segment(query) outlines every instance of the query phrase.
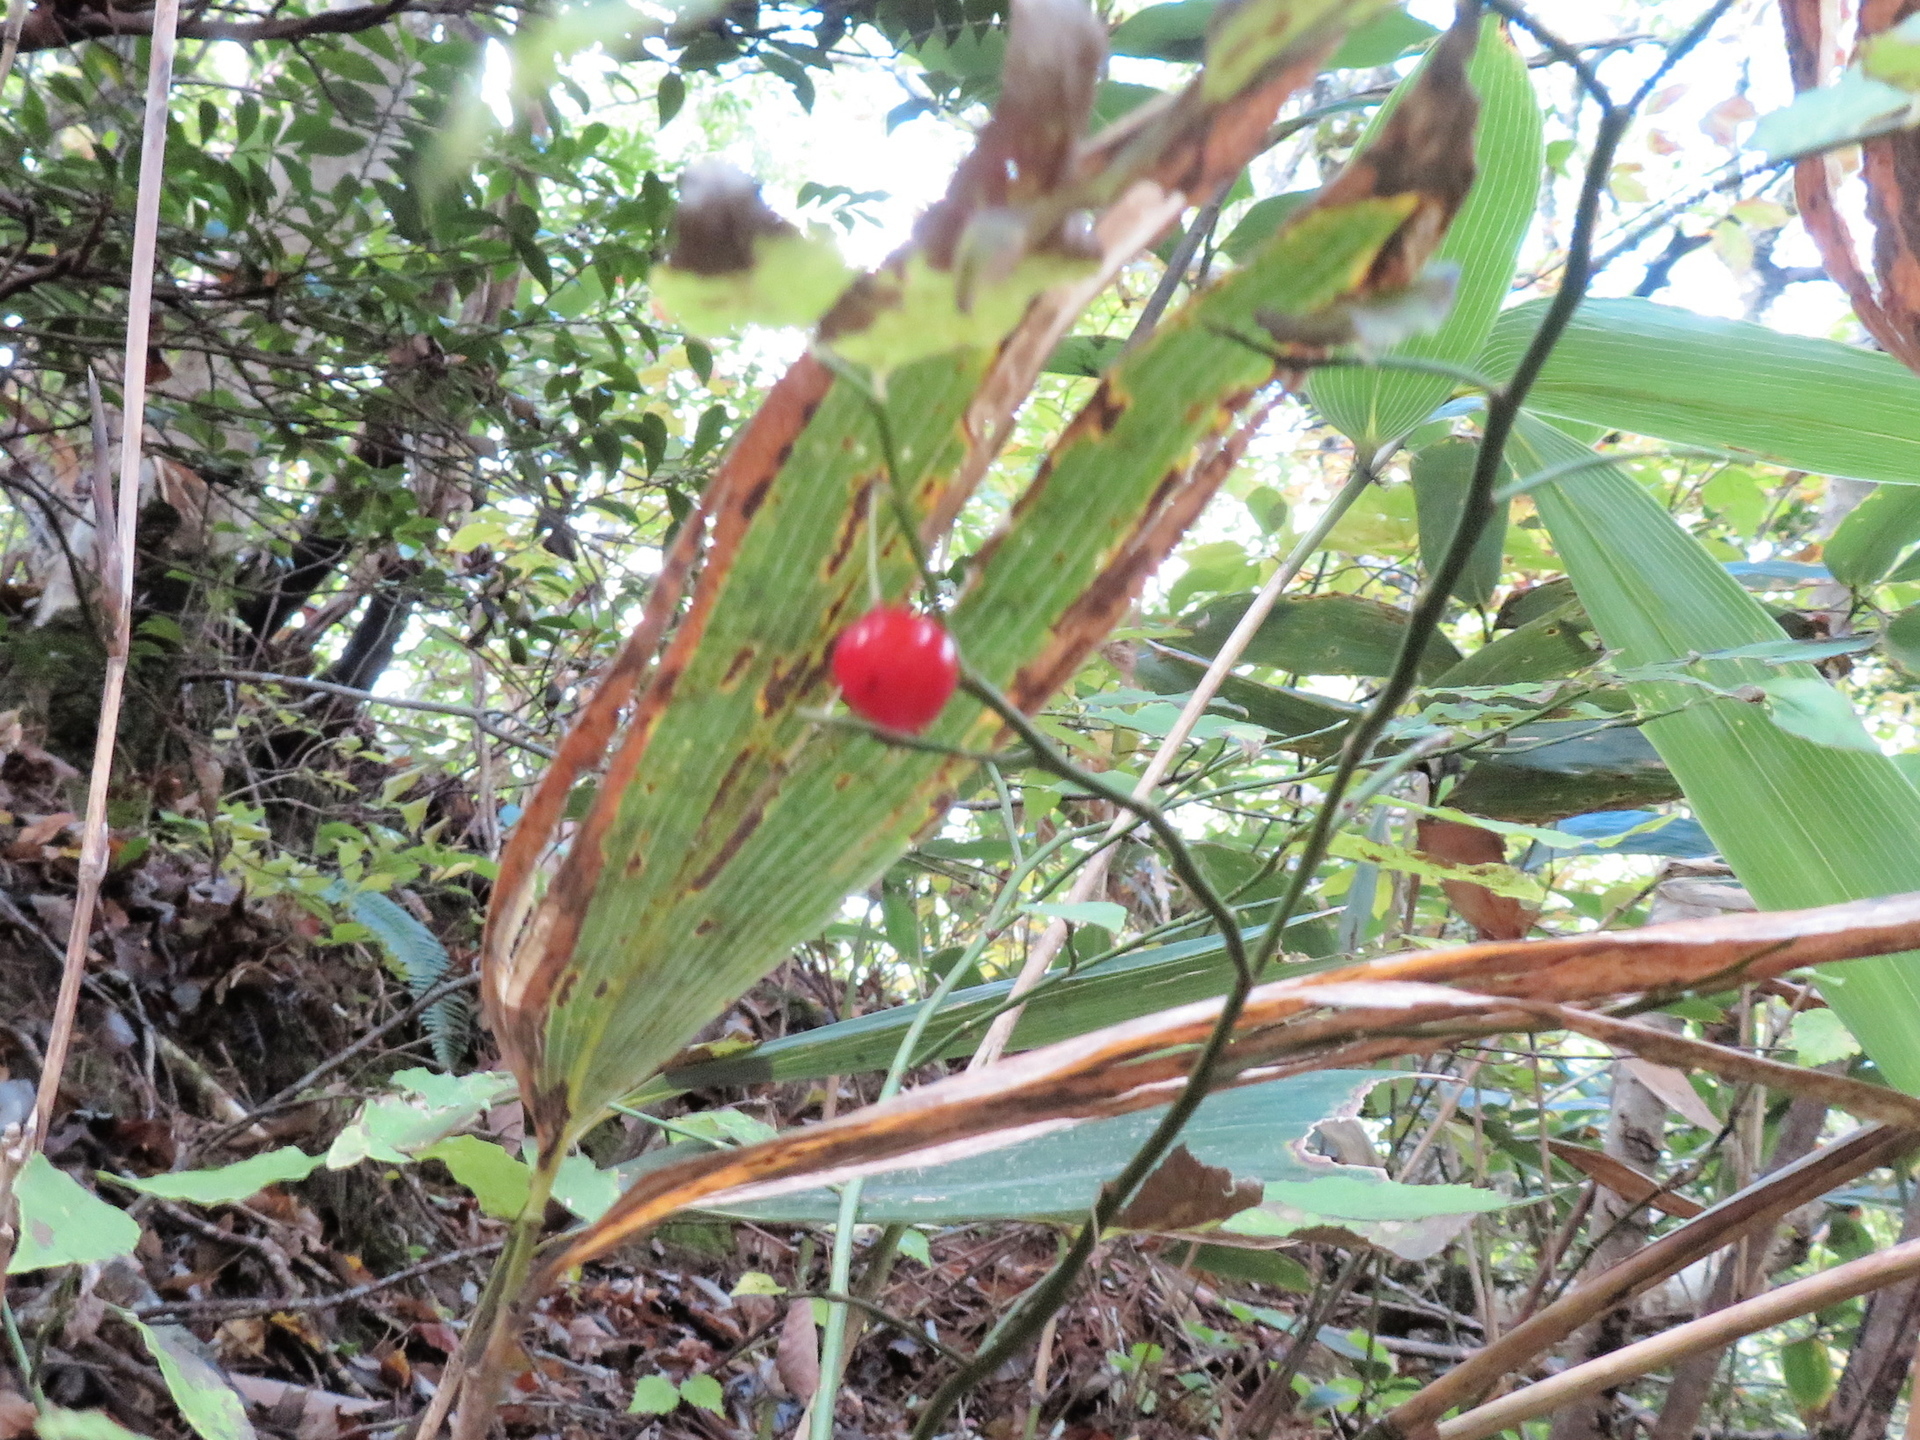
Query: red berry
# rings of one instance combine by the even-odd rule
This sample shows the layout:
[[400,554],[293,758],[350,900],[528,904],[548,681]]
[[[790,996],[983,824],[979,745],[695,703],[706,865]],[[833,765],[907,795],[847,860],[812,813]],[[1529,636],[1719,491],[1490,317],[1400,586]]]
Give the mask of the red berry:
[[912,733],[925,729],[938,715],[956,688],[960,661],[954,640],[938,621],[899,605],[880,605],[847,627],[837,641],[832,658],[832,672],[852,710],[864,719],[886,728]]

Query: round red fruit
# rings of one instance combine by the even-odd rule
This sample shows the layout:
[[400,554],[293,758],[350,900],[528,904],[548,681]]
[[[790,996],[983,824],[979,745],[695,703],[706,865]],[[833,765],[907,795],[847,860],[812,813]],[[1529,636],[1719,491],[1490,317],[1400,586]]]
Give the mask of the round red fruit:
[[832,672],[853,712],[878,726],[918,734],[936,718],[956,688],[960,660],[954,640],[939,622],[903,606],[885,605],[873,609],[849,626],[839,637],[832,658]]

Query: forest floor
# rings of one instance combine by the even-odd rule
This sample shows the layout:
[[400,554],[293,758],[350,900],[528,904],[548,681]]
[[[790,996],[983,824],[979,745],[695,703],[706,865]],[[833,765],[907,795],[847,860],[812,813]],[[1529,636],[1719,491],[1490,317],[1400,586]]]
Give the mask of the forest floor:
[[[318,944],[319,923],[295,904],[253,899],[202,855],[132,842],[116,850],[48,1153],[54,1164],[139,1218],[143,1236],[133,1260],[14,1276],[8,1287],[32,1376],[0,1359],[0,1440],[28,1431],[33,1387],[66,1408],[100,1407],[142,1436],[188,1436],[144,1342],[118,1306],[157,1326],[181,1326],[247,1401],[257,1433],[315,1440],[394,1434],[427,1405],[506,1229],[437,1164],[324,1170],[233,1204],[201,1207],[130,1194],[111,1179],[227,1163],[276,1145],[318,1152],[395,1070],[428,1062],[430,1044],[415,1021],[354,1052],[350,1047],[409,1008],[413,995],[361,948]],[[695,1219],[673,1224],[590,1269],[541,1304],[503,1419],[511,1436],[778,1436],[796,1433],[817,1374],[812,1302],[794,1297],[824,1286],[828,1237],[800,1229]],[[1289,1355],[1296,1294],[1190,1274],[1150,1244],[1124,1239],[1102,1245],[1094,1271],[1046,1333],[1044,1363],[1029,1350],[970,1399],[969,1426],[994,1440],[1215,1434],[1224,1411],[1264,1417],[1278,1396],[1259,1393],[1272,1359]],[[871,1300],[898,1324],[867,1321],[838,1397],[837,1433],[848,1439],[906,1435],[917,1404],[947,1370],[943,1350],[968,1351],[1057,1255],[1058,1234],[1041,1226],[995,1226],[933,1232],[924,1257],[898,1257]],[[0,768],[0,1079],[17,1102],[38,1078],[71,914],[78,841],[72,769],[14,733]],[[1458,1317],[1414,1304],[1395,1316],[1359,1293],[1352,1298],[1415,1373],[1458,1352]],[[782,1126],[818,1115],[820,1090],[772,1086],[684,1097],[683,1110],[733,1103]],[[811,1009],[775,977],[734,1009],[729,1024],[758,1039],[804,1023]],[[714,1408],[683,1401],[665,1414],[629,1414],[637,1383],[651,1375],[676,1383],[702,1373],[720,1382]],[[656,1132],[619,1119],[595,1140],[611,1160],[640,1152]],[[518,1139],[516,1101],[486,1116],[494,1139]],[[1306,1245],[1295,1252],[1315,1271],[1339,1265],[1333,1249]],[[471,964],[471,948],[443,936],[455,966]],[[290,1103],[271,1098],[306,1079]],[[1301,1352],[1310,1387],[1314,1346]]]

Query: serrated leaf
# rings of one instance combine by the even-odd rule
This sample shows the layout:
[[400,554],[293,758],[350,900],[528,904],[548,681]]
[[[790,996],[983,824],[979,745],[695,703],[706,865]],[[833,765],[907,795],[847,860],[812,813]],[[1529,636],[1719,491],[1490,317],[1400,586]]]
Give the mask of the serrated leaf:
[[681,1395],[674,1383],[661,1375],[655,1374],[641,1377],[636,1383],[627,1410],[629,1414],[650,1415],[664,1415],[678,1408]]
[[715,1413],[724,1413],[724,1392],[719,1380],[710,1374],[702,1373],[689,1376],[679,1384],[679,1396],[686,1404]]

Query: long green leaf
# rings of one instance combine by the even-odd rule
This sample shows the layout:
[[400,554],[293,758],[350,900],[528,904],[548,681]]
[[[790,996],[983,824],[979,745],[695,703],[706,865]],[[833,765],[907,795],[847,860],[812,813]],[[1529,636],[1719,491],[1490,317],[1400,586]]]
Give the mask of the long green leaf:
[[1482,817],[1528,824],[1548,824],[1572,815],[1666,803],[1681,798],[1681,791],[1653,745],[1635,728],[1598,729],[1592,721],[1544,721],[1518,729],[1503,747],[1486,750],[1450,794],[1448,805]]
[[1889,486],[1872,492],[1843,521],[1823,547],[1822,558],[1836,581],[1855,588],[1873,585],[1886,578],[1907,545],[1920,538],[1920,487]]
[[[1055,976],[1027,1002],[1009,1045],[1011,1052],[1028,1049],[1225,992],[1233,973],[1219,938],[1211,936],[1157,946],[1066,976]],[[753,1047],[668,1071],[660,1078],[664,1086],[682,1090],[800,1080],[883,1069],[891,1062],[919,1007],[907,1004],[769,1041]],[[928,1060],[967,1056],[977,1048],[984,1026],[1010,995],[1012,982],[1008,979],[955,991],[927,1026]],[[1296,972],[1306,973],[1319,962],[1305,962]],[[1293,924],[1307,924],[1315,917],[1298,917]],[[1249,944],[1260,932],[1248,930]]]
[[[1821,339],[1782,334],[1758,325],[1712,318],[1638,299],[1589,300],[1580,308],[1528,397],[1529,408],[1541,413],[1825,474],[1902,484],[1920,483],[1920,380],[1888,356]],[[1537,327],[1546,301],[1534,301],[1503,313],[1494,328],[1479,367],[1495,379],[1507,378]],[[1582,471],[1561,487],[1569,494],[1585,483]]]
[[[1518,250],[1531,222],[1543,175],[1543,123],[1527,67],[1504,34],[1501,20],[1488,15],[1467,74],[1483,105],[1474,144],[1478,175],[1436,258],[1461,266],[1452,312],[1436,333],[1407,340],[1390,352],[1394,356],[1466,366],[1478,356],[1510,287]],[[1314,406],[1363,453],[1375,453],[1424,421],[1455,387],[1449,378],[1406,371],[1335,369],[1314,372],[1307,391]],[[1416,71],[1374,119],[1376,130],[1419,77]]]
[[[1360,1096],[1396,1072],[1338,1070],[1307,1074],[1209,1096],[1182,1132],[1182,1144],[1202,1164],[1227,1170],[1236,1181],[1258,1181],[1264,1190],[1260,1203],[1223,1222],[1225,1232],[1276,1238],[1300,1230],[1339,1226],[1418,1259],[1434,1253],[1474,1215],[1505,1207],[1499,1194],[1465,1185],[1409,1185],[1392,1182],[1380,1169],[1338,1163],[1302,1153],[1300,1146],[1320,1121],[1355,1113]],[[1115,1158],[1140,1146],[1162,1113],[1149,1110],[1072,1127],[979,1156],[871,1177],[865,1181],[859,1218],[866,1223],[948,1224],[1005,1219],[1077,1220],[1082,1217],[1112,1173]],[[821,1188],[720,1208],[719,1213],[777,1223],[823,1222],[834,1218],[839,1204],[835,1191]]]
[[[1390,672],[1406,632],[1409,613],[1387,603],[1351,594],[1328,593],[1278,601],[1242,652],[1243,662],[1297,674],[1383,676]],[[1219,650],[1255,600],[1252,593],[1220,597],[1181,620],[1187,631],[1177,648],[1209,659]],[[1434,634],[1424,649],[1421,671],[1428,679],[1460,663],[1460,653],[1443,634]]]
[[[1771,909],[1809,906],[1920,889],[1920,794],[1884,755],[1813,743],[1776,725],[1760,703],[1712,696],[1682,681],[1642,680],[1630,687],[1646,710],[1686,707],[1644,727],[1717,847],[1761,905]],[[1590,617],[1624,666],[1647,666],[1694,654],[1779,640],[1778,626],[1754,598],[1619,467],[1606,466],[1548,483],[1533,494]],[[1821,977],[1822,992],[1892,1084],[1920,1093],[1920,953],[1862,960]],[[1691,673],[1727,689],[1786,680],[1827,687],[1811,665],[1771,666],[1758,659],[1724,659],[1694,663]],[[1582,446],[1543,421],[1524,416],[1511,446],[1515,467],[1530,473],[1581,455]],[[1828,687],[1833,705],[1846,702]]]

